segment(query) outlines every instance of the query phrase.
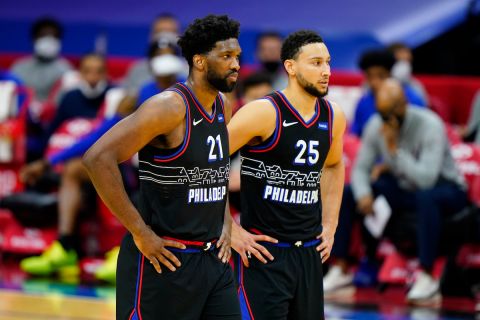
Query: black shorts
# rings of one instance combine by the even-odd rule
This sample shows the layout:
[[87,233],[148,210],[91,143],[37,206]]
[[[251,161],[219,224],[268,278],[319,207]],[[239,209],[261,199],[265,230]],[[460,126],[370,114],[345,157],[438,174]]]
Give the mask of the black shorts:
[[292,247],[288,248],[262,243],[274,257],[274,260],[264,264],[252,255],[250,259],[248,268],[244,266],[239,255],[235,253],[235,271],[238,291],[243,320],[319,320],[324,319],[323,292],[323,279],[322,264],[319,252],[316,251],[316,244],[309,247]]
[[229,264],[224,264],[217,256],[218,250],[203,251],[196,253],[173,252],[183,264],[174,272],[169,271],[166,267],[162,267],[162,274],[158,273],[145,257],[141,254],[135,245],[131,234],[127,234],[122,242],[117,268],[116,319],[134,320],[139,319],[146,320],[151,319],[174,320],[213,320],[230,319],[240,320],[241,316],[233,276],[233,272]]

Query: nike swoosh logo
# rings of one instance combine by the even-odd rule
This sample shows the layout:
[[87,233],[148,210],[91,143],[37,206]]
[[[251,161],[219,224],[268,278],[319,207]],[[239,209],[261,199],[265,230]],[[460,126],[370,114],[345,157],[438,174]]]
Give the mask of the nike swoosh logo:
[[193,125],[195,126],[199,124],[199,123],[203,121],[203,118],[202,118],[197,121],[194,120],[196,119],[193,119]]
[[284,119],[283,124],[283,126],[286,127],[288,127],[298,123],[299,122],[293,122],[287,123]]

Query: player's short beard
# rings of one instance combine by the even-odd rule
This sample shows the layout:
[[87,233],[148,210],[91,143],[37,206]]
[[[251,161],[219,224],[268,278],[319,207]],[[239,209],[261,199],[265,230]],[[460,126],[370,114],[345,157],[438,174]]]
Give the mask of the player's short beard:
[[325,97],[328,93],[328,86],[327,89],[323,93],[316,88],[315,85],[307,81],[301,74],[297,74],[297,79],[298,83],[306,92],[315,97],[320,98]]
[[229,72],[226,76],[222,76],[213,70],[214,69],[209,68],[207,72],[207,81],[216,89],[221,92],[223,92],[227,93],[232,92],[235,87],[236,83],[237,82],[228,83],[228,77],[232,74],[237,72],[233,71]]

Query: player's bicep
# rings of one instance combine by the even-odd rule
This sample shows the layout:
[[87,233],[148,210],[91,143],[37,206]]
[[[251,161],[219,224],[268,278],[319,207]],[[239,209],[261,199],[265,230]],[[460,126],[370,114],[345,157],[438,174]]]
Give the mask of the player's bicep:
[[230,155],[245,145],[254,138],[258,137],[263,141],[267,139],[272,134],[275,129],[276,117],[276,113],[272,104],[266,100],[256,100],[242,107],[232,118],[228,126],[230,151]]
[[334,166],[342,160],[343,154],[343,136],[345,131],[346,125],[346,119],[344,114],[340,107],[332,102],[333,107],[334,117],[334,121],[332,131],[332,142],[327,158],[325,162],[325,166]]
[[157,136],[171,132],[174,128],[181,124],[185,116],[185,106],[171,93],[166,93],[155,96],[149,99],[135,112],[118,123],[96,142],[91,151],[96,151],[112,155],[119,163],[129,159],[137,152]]

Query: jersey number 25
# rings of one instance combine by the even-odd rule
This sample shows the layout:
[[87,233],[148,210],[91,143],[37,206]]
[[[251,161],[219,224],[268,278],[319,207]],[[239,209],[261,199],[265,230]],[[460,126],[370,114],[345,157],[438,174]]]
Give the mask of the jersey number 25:
[[317,150],[319,145],[319,141],[315,141],[315,140],[307,142],[303,140],[298,140],[295,146],[296,149],[300,149],[298,154],[294,160],[294,164],[299,165],[304,165],[306,162],[309,165],[313,165],[317,163],[319,159],[319,151]]

